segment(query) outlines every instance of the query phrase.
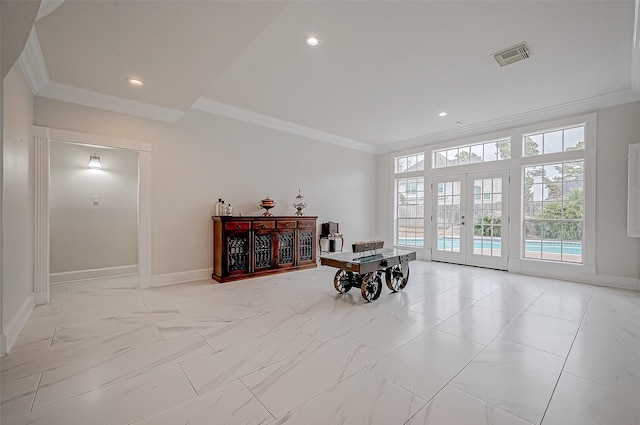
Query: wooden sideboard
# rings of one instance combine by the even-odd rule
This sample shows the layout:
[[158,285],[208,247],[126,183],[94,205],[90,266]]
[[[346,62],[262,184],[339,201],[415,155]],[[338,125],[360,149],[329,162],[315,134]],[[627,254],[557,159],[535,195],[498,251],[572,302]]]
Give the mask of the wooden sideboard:
[[316,258],[316,216],[255,216],[249,217],[213,216],[213,271],[212,278],[218,282],[225,282],[268,274],[317,267]]

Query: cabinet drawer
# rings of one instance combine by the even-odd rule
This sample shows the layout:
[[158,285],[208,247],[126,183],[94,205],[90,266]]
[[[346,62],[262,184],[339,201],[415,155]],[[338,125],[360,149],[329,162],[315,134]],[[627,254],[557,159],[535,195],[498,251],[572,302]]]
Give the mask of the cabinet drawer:
[[274,229],[275,227],[275,222],[273,221],[255,221],[253,222],[252,223],[252,227],[254,230],[269,229]]
[[294,229],[296,226],[296,221],[294,220],[288,220],[284,221],[277,221],[276,226],[279,229]]
[[225,230],[249,230],[251,226],[251,223],[247,221],[229,221],[225,223]]
[[298,220],[298,228],[315,228],[315,221],[311,220]]

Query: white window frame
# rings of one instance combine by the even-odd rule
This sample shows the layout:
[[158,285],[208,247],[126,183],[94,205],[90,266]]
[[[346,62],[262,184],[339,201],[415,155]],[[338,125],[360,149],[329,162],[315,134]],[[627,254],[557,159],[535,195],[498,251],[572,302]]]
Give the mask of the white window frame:
[[[460,141],[456,141],[456,144],[449,146],[449,144],[444,145],[437,148],[433,147],[430,152],[431,164],[431,168],[435,170],[440,170],[446,168],[464,167],[476,164],[493,163],[497,162],[503,164],[513,158],[510,150],[510,157],[508,158],[485,159],[484,154],[481,161],[459,164],[445,165],[441,167],[436,167],[434,155],[435,153],[445,151],[445,161],[446,159],[446,151],[452,149],[471,148],[475,146],[500,142],[501,141],[510,139],[510,134],[500,133],[501,137],[482,137],[470,139],[471,141],[464,143],[460,143]],[[497,167],[493,165],[487,165],[491,168],[500,168],[504,169],[504,166],[500,167]]]
[[[427,212],[430,207],[429,198],[430,194],[427,181],[426,173],[431,167],[427,165],[426,161],[430,154],[424,149],[414,149],[414,150],[395,152],[390,155],[391,166],[390,164],[392,191],[393,191],[392,206],[393,210],[392,214],[393,242],[394,247],[403,248],[408,248],[416,250],[421,250],[426,247],[428,230],[427,225]],[[409,178],[422,178],[424,189],[424,209],[423,222],[424,238],[422,246],[402,245],[398,245],[398,231],[397,226],[398,220],[397,213],[398,201],[397,180]],[[396,172],[396,159],[407,156],[420,155],[424,155],[423,160],[425,165],[423,170],[404,172]]]
[[[511,233],[518,242],[518,248],[514,247],[519,254],[519,258],[510,260],[510,270],[514,263],[514,272],[537,275],[541,274],[540,264],[544,263],[544,274],[570,278],[579,273],[595,274],[595,226],[596,204],[595,194],[596,176],[596,113],[589,114],[541,123],[516,129],[513,134],[512,145],[512,159],[513,149],[516,145],[520,151],[517,162],[512,169],[512,183],[520,192],[518,197],[519,205],[512,205],[515,209],[512,217],[519,217],[512,222],[518,222],[517,233]],[[524,167],[546,164],[551,164],[572,161],[584,161],[584,221],[582,247],[582,263],[573,263],[540,259],[524,258],[522,237],[523,237],[524,216],[523,187],[522,175]],[[576,126],[584,123],[585,129],[585,149],[560,152],[530,156],[524,156],[522,152],[523,146],[523,136],[527,134],[546,132]]]
[[[392,169],[394,174],[403,175],[410,173],[422,173],[426,167],[424,151],[417,151],[419,152],[406,153],[395,155],[393,156]],[[396,170],[396,163],[398,159],[416,156],[423,155],[422,162],[423,160],[423,169],[414,171],[398,172]]]
[[[596,241],[595,223],[596,215],[596,152],[597,116],[595,112],[554,120],[550,120],[475,136],[463,137],[457,139],[390,153],[389,156],[393,203],[389,208],[393,208],[391,225],[394,242],[396,237],[396,222],[395,203],[397,198],[395,182],[396,178],[423,176],[425,184],[425,224],[424,258],[429,260],[431,256],[431,218],[433,189],[431,185],[434,176],[454,175],[463,172],[476,172],[509,168],[510,172],[509,272],[570,279],[596,273],[595,261]],[[541,155],[524,158],[522,150],[522,135],[526,134],[573,126],[585,123],[585,151],[570,151],[545,154],[545,162],[563,162],[575,159],[584,161],[584,197],[583,264],[522,258],[523,198],[522,167],[539,163]],[[511,159],[500,160],[449,167],[433,168],[433,151],[472,144],[511,137]],[[395,174],[395,158],[424,151],[425,161],[429,160],[431,166],[425,166],[424,172]]]

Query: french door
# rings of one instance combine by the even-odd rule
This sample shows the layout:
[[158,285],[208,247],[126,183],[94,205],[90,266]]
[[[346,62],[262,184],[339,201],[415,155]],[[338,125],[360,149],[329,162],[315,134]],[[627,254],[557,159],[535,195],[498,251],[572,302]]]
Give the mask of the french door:
[[492,171],[433,177],[432,248],[432,260],[507,270],[508,266],[508,242],[509,170]]

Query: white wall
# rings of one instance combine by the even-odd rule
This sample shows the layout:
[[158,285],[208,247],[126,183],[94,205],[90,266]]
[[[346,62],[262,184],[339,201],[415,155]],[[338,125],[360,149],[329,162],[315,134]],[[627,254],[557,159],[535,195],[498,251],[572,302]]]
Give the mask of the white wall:
[[597,199],[596,224],[596,266],[598,274],[635,278],[640,278],[640,238],[627,238],[627,193],[628,181],[627,177],[629,144],[640,143],[640,102],[598,110],[597,136],[598,140],[596,159],[597,176],[596,195]]
[[[4,332],[3,311],[3,267],[3,236],[3,195],[4,177],[3,179],[4,169],[3,165],[4,159],[4,110],[3,106],[4,92],[3,82],[0,86],[0,138],[3,142],[0,146],[0,356],[5,355],[6,353],[6,337]],[[2,44],[0,41],[0,59],[2,54]],[[2,12],[3,3],[0,3],[0,15]],[[0,34],[1,34],[3,26],[2,26],[0,18]],[[4,82],[4,75],[2,79]]]
[[[630,238],[626,236],[627,168],[628,145],[640,142],[640,102],[597,110],[596,197],[596,276],[572,274],[578,280],[609,285],[638,288],[640,276],[640,238]],[[393,188],[390,182],[390,159],[395,153],[378,155],[378,172],[377,179],[380,190],[377,202],[378,216],[376,224],[379,237],[393,240],[393,230]],[[512,199],[512,211],[518,211],[519,199]],[[539,273],[545,273],[543,268]]]
[[[117,267],[137,264],[137,234],[138,162],[137,151],[99,148],[67,143],[52,142],[50,149],[50,196],[49,200],[50,222],[50,272],[57,273]],[[89,157],[94,153],[101,157],[102,169],[88,169]],[[94,196],[98,203],[94,205]]]
[[377,174],[376,181],[377,195],[376,238],[384,240],[386,246],[392,246],[394,242],[394,237],[393,222],[394,218],[393,213],[394,212],[393,205],[394,187],[390,179],[391,173],[391,163],[389,154],[381,154],[377,156],[376,166]]
[[212,220],[213,204],[220,197],[231,203],[236,214],[259,215],[258,201],[268,195],[278,203],[271,213],[277,215],[291,215],[296,211],[291,205],[300,188],[307,201],[306,215],[319,215],[318,222],[337,221],[345,237],[345,246],[356,240],[371,239],[375,233],[376,203],[375,174],[376,160],[373,155],[197,111],[190,111],[176,124],[162,123],[43,98],[35,97],[35,125],[150,142],[152,146],[152,272],[153,276],[196,270],[207,270],[210,276],[212,265]]
[[7,350],[11,347],[19,330],[31,311],[33,304],[33,184],[32,171],[33,167],[32,148],[33,96],[18,64],[15,64],[3,80],[3,191],[2,207],[3,211],[2,306],[2,334],[7,337]]

